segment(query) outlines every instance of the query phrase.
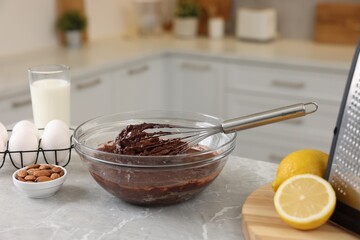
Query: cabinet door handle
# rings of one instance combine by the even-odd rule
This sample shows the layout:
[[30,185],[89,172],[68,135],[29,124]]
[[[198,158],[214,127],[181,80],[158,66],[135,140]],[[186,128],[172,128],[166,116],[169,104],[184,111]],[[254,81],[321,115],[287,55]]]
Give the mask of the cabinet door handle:
[[77,84],[76,87],[77,90],[82,90],[90,88],[100,84],[101,83],[101,79],[100,78],[98,78],[96,79],[92,80],[94,81],[90,81],[82,83]]
[[199,64],[193,63],[185,62],[181,64],[181,67],[184,69],[189,69],[199,71],[208,71],[212,68],[211,67],[209,64]]
[[288,81],[277,79],[276,79],[271,82],[272,86],[277,87],[287,88],[296,89],[303,89],[305,87],[305,83],[301,82],[294,82]]
[[135,75],[145,72],[149,70],[149,66],[148,65],[144,65],[136,68],[132,68],[127,71],[128,75]]
[[31,99],[25,99],[23,100],[15,101],[11,103],[11,108],[16,109],[30,105],[31,105]]

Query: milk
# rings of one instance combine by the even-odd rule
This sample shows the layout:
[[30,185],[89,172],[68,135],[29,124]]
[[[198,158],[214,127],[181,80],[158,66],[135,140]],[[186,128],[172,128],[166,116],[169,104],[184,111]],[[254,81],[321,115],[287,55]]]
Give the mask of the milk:
[[70,84],[67,80],[57,79],[43,79],[35,81],[30,84],[32,106],[33,110],[33,114],[35,125],[39,128],[44,128],[46,124],[50,121],[54,119],[58,119],[62,120],[70,126]]

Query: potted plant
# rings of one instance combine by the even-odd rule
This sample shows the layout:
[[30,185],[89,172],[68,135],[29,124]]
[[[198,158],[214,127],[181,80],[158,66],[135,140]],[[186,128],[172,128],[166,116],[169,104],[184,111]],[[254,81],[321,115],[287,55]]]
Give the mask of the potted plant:
[[175,12],[174,31],[175,35],[182,37],[192,37],[196,36],[198,29],[198,25],[199,19],[201,12],[200,6],[193,0],[179,0],[176,7]]
[[58,20],[57,25],[58,28],[65,33],[65,37],[67,45],[72,48],[76,48],[80,46],[81,44],[81,32],[86,28],[87,22],[86,18],[78,11],[67,11],[63,15],[62,14]]

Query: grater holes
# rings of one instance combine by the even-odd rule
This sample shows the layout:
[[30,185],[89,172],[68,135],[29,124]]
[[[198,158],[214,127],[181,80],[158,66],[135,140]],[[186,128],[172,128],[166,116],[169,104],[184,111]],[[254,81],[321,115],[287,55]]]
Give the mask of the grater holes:
[[345,183],[338,177],[334,178],[336,179],[333,179],[330,181],[334,188],[335,189],[336,189],[338,193],[340,193],[344,195],[346,195],[346,190],[345,190],[347,187]]
[[334,188],[335,189],[336,189],[338,194],[341,194],[345,196],[346,194],[347,185],[346,184],[341,178],[337,178],[336,180],[332,180],[331,182]]
[[[353,188],[357,188],[357,183],[351,179],[353,179],[353,174],[356,170],[353,164],[345,161],[341,158],[340,157],[336,157],[336,158],[340,164],[341,162],[341,164],[337,166],[334,170],[336,178],[331,180],[330,182],[331,182],[335,189],[337,189],[338,194],[346,195],[346,192],[348,188],[348,185],[352,186]],[[346,151],[347,150],[343,151],[346,152]],[[351,156],[353,155],[352,153]]]
[[[336,193],[344,203],[349,203],[352,207],[351,201],[347,202],[347,200],[353,191],[360,192],[360,79],[357,79],[352,82],[351,88],[348,93],[348,96],[345,108],[343,112],[341,124],[339,130],[331,167],[329,181],[335,189]],[[347,199],[343,197],[347,195]]]

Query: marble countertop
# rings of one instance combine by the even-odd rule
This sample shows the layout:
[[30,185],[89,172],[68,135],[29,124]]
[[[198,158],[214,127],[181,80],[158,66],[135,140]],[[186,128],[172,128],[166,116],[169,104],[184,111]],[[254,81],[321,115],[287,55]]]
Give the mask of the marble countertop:
[[17,192],[10,176],[16,170],[8,161],[0,170],[0,240],[35,240],[39,239],[56,240],[60,239],[83,240],[103,240],[120,239],[124,240],[137,239],[156,240],[160,239],[175,240],[179,239],[184,240],[202,239],[207,240],[221,240],[243,239],[241,227],[241,211],[243,203],[249,194],[258,188],[272,181],[275,175],[277,164],[231,156],[219,177],[197,197],[181,204],[165,207],[147,208],[130,205],[114,197],[101,188],[92,178],[78,156],[74,154],[68,167],[68,177],[60,191],[54,196],[44,199],[30,199]]
[[286,39],[281,39],[268,43],[243,42],[233,37],[228,37],[221,40],[213,40],[203,37],[191,39],[180,39],[167,34],[162,36],[125,38],[120,36],[103,39],[91,42],[78,49],[70,49],[59,46],[11,56],[0,56],[0,97],[28,88],[27,69],[32,66],[44,64],[65,64],[70,66],[72,70],[72,77],[76,78],[110,70],[140,60],[157,57],[166,54],[184,54],[215,58],[224,61],[238,61],[259,62],[311,68],[320,68],[329,71],[339,71],[347,74],[355,50],[355,46],[327,44],[321,44],[310,41]]

